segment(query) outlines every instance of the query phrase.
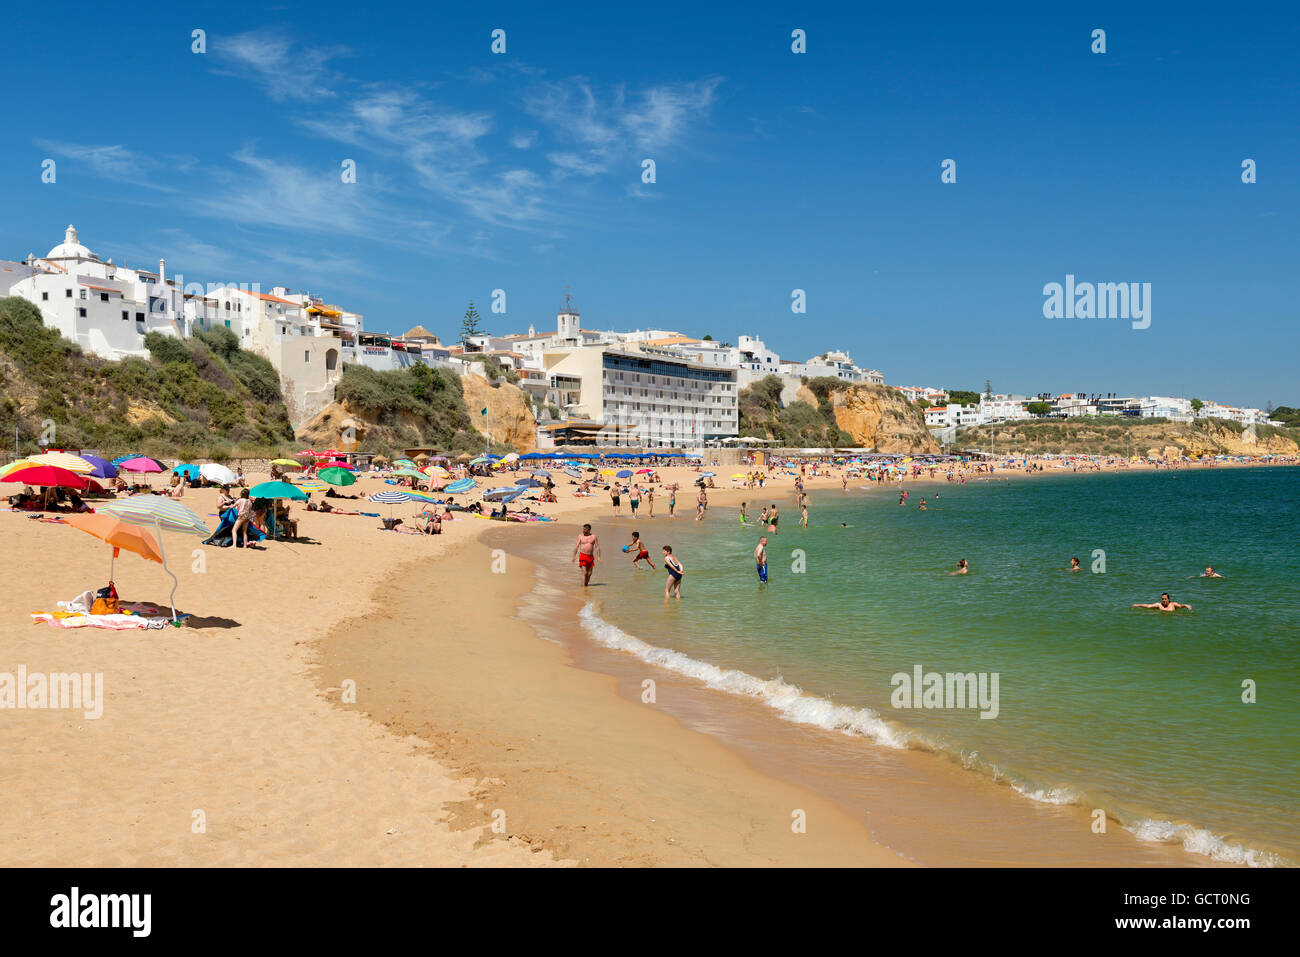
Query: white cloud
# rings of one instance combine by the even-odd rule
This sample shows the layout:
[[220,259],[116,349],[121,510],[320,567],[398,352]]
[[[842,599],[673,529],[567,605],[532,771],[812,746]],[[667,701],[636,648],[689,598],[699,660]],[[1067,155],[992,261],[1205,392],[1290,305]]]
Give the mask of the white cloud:
[[510,138],[510,145],[516,149],[526,150],[531,148],[537,142],[538,130],[518,131]]
[[330,60],[349,55],[349,51],[342,46],[304,48],[297,46],[292,39],[275,31],[262,29],[236,35],[212,37],[210,52],[216,62],[227,72],[253,79],[263,84],[272,98],[278,101],[314,99],[336,95],[329,85],[335,78],[326,67]]
[[[170,193],[175,188],[162,182],[160,174],[169,168],[188,169],[194,162],[193,157],[154,157],[135,152],[121,145],[89,145],[39,139],[35,141],[37,146],[57,157],[87,168],[93,175],[110,180],[128,183]],[[169,159],[170,167],[164,164],[162,159]]]

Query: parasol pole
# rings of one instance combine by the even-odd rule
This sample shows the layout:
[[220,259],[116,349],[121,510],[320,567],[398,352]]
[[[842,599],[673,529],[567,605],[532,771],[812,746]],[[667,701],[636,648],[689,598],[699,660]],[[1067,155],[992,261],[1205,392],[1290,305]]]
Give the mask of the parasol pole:
[[178,580],[166,564],[165,549],[159,521],[157,514],[155,514],[155,525],[160,553],[163,560],[163,568],[172,579],[173,585],[169,598],[172,612],[172,620],[174,623],[177,619],[174,602],[174,595],[175,591],[178,586]]

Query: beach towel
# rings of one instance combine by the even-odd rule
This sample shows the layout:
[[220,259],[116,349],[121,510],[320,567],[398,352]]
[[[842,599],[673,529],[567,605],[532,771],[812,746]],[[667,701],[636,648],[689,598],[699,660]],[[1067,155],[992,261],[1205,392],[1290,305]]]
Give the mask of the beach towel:
[[68,613],[84,615],[89,613],[96,596],[94,590],[86,590],[71,601],[60,601],[56,603],[61,610]]
[[34,623],[44,623],[56,628],[96,628],[113,630],[160,629],[170,626],[171,622],[169,618],[148,618],[136,615],[111,614],[91,615],[71,615],[39,612],[30,614]]

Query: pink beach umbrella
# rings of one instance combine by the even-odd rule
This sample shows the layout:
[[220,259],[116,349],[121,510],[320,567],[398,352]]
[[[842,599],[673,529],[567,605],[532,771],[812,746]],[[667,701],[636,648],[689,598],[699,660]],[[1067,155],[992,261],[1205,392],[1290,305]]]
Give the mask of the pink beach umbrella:
[[161,473],[167,469],[159,462],[149,457],[139,456],[118,464],[119,471],[126,471],[140,473]]

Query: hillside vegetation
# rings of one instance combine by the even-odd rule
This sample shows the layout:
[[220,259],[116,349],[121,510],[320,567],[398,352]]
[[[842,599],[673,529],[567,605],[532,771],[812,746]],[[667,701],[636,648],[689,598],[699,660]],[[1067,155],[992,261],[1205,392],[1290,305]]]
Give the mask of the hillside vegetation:
[[739,421],[739,435],[773,439],[788,447],[823,447],[850,446],[854,444],[852,436],[838,427],[829,398],[829,389],[824,389],[816,407],[806,401],[795,401],[786,406],[781,406],[782,379],[772,374],[741,390],[738,395]]
[[239,348],[235,335],[223,328],[205,331],[186,341],[154,332],[145,337],[151,359],[129,358],[118,362],[92,357],[45,325],[36,306],[21,297],[0,298],[0,434],[12,437],[17,426],[20,447],[30,452],[46,431],[45,423],[54,423],[53,446],[97,449],[108,453],[137,452],[157,456],[226,458],[235,455],[255,456],[278,451],[293,437],[276,372],[267,360]]

